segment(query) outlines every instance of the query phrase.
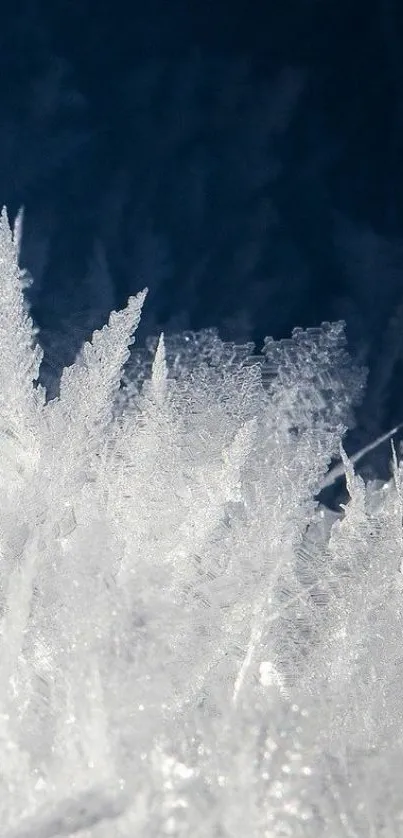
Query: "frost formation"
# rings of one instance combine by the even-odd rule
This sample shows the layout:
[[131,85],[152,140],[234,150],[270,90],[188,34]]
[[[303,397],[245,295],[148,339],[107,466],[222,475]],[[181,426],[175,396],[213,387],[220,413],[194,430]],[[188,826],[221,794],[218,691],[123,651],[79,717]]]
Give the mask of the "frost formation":
[[150,340],[148,350],[130,351],[146,293],[139,293],[84,345],[74,364],[63,371],[59,396],[50,401],[38,380],[42,353],[24,298],[25,277],[18,267],[20,227],[11,232],[4,209],[0,225],[0,483],[0,838],[161,838],[329,838],[403,835],[402,650],[403,469],[395,453],[390,483],[365,485],[341,449],[350,499],[338,516],[319,506],[315,499],[363,389],[365,375],[349,361],[341,322],[294,333],[289,341],[266,340],[261,356],[253,356],[253,347],[222,343],[214,330]]

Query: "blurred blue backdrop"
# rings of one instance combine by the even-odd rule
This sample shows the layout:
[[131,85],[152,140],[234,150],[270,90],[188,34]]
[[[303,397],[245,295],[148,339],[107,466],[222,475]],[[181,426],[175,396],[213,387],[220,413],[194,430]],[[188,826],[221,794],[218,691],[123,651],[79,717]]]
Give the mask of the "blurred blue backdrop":
[[[314,326],[325,320],[345,318],[351,352],[370,368],[367,393],[348,444],[353,451],[403,419],[401,391],[403,347],[403,155],[403,8],[397,0],[285,0],[281,3],[252,0],[150,0],[146,4],[88,0],[23,1],[2,11],[0,34],[0,198],[14,215],[21,204],[26,207],[22,259],[35,280],[30,292],[34,315],[43,332],[46,355],[42,378],[54,389],[61,366],[72,361],[84,338],[105,321],[112,307],[123,305],[128,295],[148,284],[150,291],[139,335],[139,341],[163,328],[169,331],[217,326],[224,339],[262,343],[263,336],[287,337],[294,326]],[[386,446],[371,460],[377,470],[385,468]]]

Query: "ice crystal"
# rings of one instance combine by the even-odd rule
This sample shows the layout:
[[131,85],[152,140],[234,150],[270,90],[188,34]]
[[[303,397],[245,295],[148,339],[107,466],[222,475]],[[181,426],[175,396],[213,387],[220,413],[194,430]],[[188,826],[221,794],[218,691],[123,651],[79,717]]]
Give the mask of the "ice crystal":
[[[37,381],[42,354],[24,298],[25,280],[18,266],[21,217],[12,233],[4,210],[0,222],[0,486],[0,818],[2,838],[162,838],[299,838],[350,836],[403,836],[403,811],[399,785],[403,761],[401,721],[402,671],[402,467],[393,455],[393,480],[381,486],[363,483],[340,444],[363,388],[365,376],[349,359],[340,322],[304,332],[298,328],[287,342],[266,340],[262,356],[253,355],[251,347],[222,343],[214,330],[165,336],[149,341],[148,350],[130,350],[146,294],[141,292],[87,343],[61,379],[59,396],[51,400]],[[337,514],[320,507],[315,499],[335,455],[341,457],[350,499]]]

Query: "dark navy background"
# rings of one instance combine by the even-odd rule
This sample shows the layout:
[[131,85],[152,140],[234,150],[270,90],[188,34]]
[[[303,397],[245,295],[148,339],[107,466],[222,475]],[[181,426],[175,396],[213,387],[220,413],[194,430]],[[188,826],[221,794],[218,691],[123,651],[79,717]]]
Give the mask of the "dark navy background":
[[349,443],[352,451],[403,418],[403,236],[402,150],[403,130],[403,10],[398,0],[268,0],[151,0],[147,3],[77,0],[42,2],[26,0],[3,9],[0,31],[0,198],[13,215],[21,203],[25,206],[24,263],[36,279],[30,293],[35,317],[43,330],[46,356],[43,375],[48,385],[64,364],[72,361],[81,341],[106,320],[111,307],[123,305],[128,295],[147,285],[151,288],[138,340],[163,327],[168,330],[217,326],[225,339],[261,341],[266,334],[287,337],[295,325],[314,326],[325,320],[346,318],[351,351],[370,367],[368,392]]

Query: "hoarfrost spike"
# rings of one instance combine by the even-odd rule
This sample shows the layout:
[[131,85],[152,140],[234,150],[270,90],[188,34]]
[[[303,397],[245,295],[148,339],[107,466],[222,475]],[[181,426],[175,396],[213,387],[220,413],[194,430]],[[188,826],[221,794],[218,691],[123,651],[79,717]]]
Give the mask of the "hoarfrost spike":
[[166,396],[168,373],[168,369],[166,359],[166,355],[164,337],[164,333],[162,332],[159,339],[153,363],[151,379],[152,387],[154,395],[161,404]]

